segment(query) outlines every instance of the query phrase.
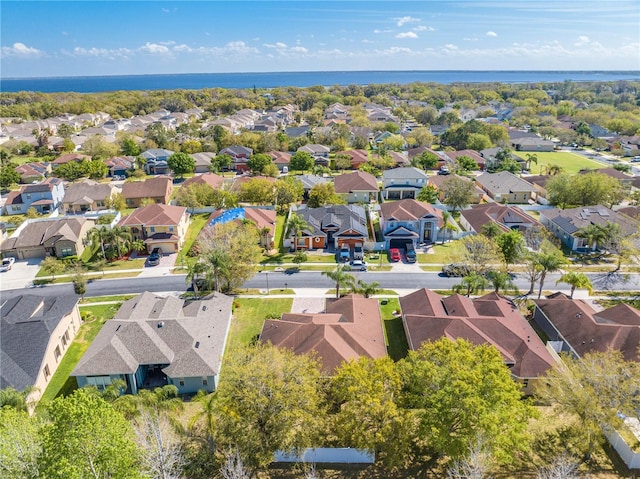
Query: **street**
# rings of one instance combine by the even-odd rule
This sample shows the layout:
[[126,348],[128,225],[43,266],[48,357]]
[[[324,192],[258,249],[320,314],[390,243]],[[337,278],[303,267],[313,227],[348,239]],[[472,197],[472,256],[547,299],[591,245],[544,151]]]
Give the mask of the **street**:
[[[138,293],[146,291],[157,292],[186,291],[185,275],[172,274],[160,277],[107,279],[91,281],[87,286],[87,297]],[[374,272],[356,272],[354,276],[369,283],[377,281],[382,289],[403,290],[413,290],[425,287],[436,290],[446,290],[460,282],[460,278],[448,278],[433,272],[410,273]],[[292,289],[330,289],[335,287],[335,283],[319,272],[301,272],[289,274],[282,272],[263,272],[256,275],[244,284],[243,288],[267,290],[267,282],[270,290],[287,288]],[[596,291],[610,291],[633,292],[640,291],[640,274],[587,273]],[[70,283],[0,291],[0,298],[4,299],[26,293],[50,296],[65,294],[73,294],[73,287]],[[562,283],[555,285],[561,273],[550,273],[545,280],[544,290],[554,290],[569,291],[569,286]],[[529,291],[529,282],[524,275],[516,275],[515,285],[523,292]]]

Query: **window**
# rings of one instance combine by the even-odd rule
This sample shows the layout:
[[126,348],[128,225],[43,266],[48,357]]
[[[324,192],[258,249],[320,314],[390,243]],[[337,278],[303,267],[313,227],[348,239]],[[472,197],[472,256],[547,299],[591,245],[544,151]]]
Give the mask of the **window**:
[[66,334],[61,337],[61,341],[63,348],[66,348],[67,342],[66,333],[64,333]]
[[56,362],[58,362],[61,356],[61,353],[59,345],[58,347],[57,345],[54,351],[54,355],[56,360]]
[[26,196],[27,199],[31,199],[31,194],[27,193]]
[[111,380],[110,376],[92,376],[87,378],[87,384],[95,387],[99,390],[103,390],[111,384]]
[[180,379],[179,382],[179,386],[184,386],[185,384],[184,380],[182,379]]
[[202,380],[202,384],[204,385],[208,385],[208,379],[203,377]]
[[523,387],[526,388],[527,388],[529,384],[529,380],[528,379],[524,379],[523,383]]
[[72,256],[74,253],[73,249],[69,247],[65,248],[62,248],[60,251],[61,256],[63,257]]
[[48,380],[51,374],[50,371],[48,364],[46,365],[45,366],[43,372],[44,372],[45,380]]
[[155,227],[151,226],[150,229],[150,230],[153,234],[155,231]]
[[20,211],[21,209],[21,207],[19,206],[12,206],[12,211]]
[[168,230],[170,231],[168,232],[172,232],[174,231],[174,227],[173,226],[169,226]]

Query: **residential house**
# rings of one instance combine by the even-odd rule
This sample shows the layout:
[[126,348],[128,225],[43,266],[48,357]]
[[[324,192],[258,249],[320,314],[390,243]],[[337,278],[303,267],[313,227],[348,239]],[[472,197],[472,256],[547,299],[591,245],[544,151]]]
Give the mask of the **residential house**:
[[86,179],[80,182],[67,184],[62,205],[63,212],[72,214],[83,213],[89,211],[98,211],[108,209],[108,200],[119,191],[116,187],[108,183],[100,183],[90,179]]
[[535,306],[533,320],[545,333],[556,352],[565,352],[570,354],[575,358],[581,358],[585,353],[602,352],[612,350],[621,352],[626,361],[640,361],[640,311],[624,302],[597,312],[588,302],[577,299],[572,299],[561,293],[557,293],[546,299],[540,299],[534,300]]
[[307,136],[311,130],[310,125],[303,125],[301,126],[295,126],[297,127],[289,126],[286,127],[284,133],[290,138],[297,138]]
[[[344,244],[351,246],[359,243],[363,243],[369,239],[365,209],[356,205],[333,205],[316,208],[309,208],[305,205],[301,205],[294,213],[303,218],[309,226],[297,240],[297,249],[338,249]],[[293,248],[294,235],[291,230],[288,235]]]
[[129,215],[120,220],[118,226],[128,229],[131,233],[134,240],[143,240],[149,252],[156,247],[160,247],[164,253],[168,254],[178,252],[185,240],[189,222],[189,214],[185,207],[160,204],[153,204],[138,208]]
[[4,257],[12,257],[17,259],[40,258],[47,256],[53,256],[61,258],[75,255],[80,257],[85,247],[84,241],[88,232],[96,223],[92,220],[80,217],[64,217],[62,218],[27,220],[7,239],[0,246],[0,251]]
[[332,181],[332,178],[316,175],[307,174],[303,175],[296,175],[296,179],[302,183],[304,192],[303,195],[304,200],[308,200],[309,194],[312,188],[318,184],[322,184],[327,183]]
[[351,169],[357,169],[361,166],[369,161],[368,154],[367,150],[359,149],[355,149],[351,150],[347,150],[338,152],[337,151],[336,156],[341,155],[350,157]]
[[152,201],[156,203],[168,204],[170,200],[173,189],[173,179],[167,176],[157,176],[142,181],[128,182],[123,183],[122,194],[128,208],[132,208],[139,207],[143,201]]
[[[491,169],[497,167],[499,162],[497,158],[498,153],[504,150],[500,147],[496,147],[479,151],[479,155],[485,160],[485,169]],[[510,157],[521,165],[521,168],[524,168],[525,164],[525,159],[524,159],[512,151],[510,151]]]
[[[87,155],[76,153],[66,153],[68,154],[63,154],[59,156],[54,160],[52,161],[52,165],[53,171],[59,166],[73,161],[76,162],[80,162],[84,160],[91,161],[91,157]],[[73,136],[71,139],[73,140]]]
[[525,137],[521,138],[517,138],[511,140],[512,147],[517,151],[530,152],[528,151],[537,152],[550,152],[554,151],[555,145],[552,141],[543,139],[538,137]]
[[468,231],[480,234],[484,226],[489,223],[495,223],[504,232],[515,230],[523,233],[530,228],[542,228],[541,224],[518,207],[509,205],[503,205],[495,203],[485,203],[472,206],[460,212],[460,224]]
[[535,191],[534,197],[539,203],[546,204],[545,202],[541,201],[541,199],[546,200],[547,193],[546,186],[547,182],[551,177],[551,175],[532,175],[523,177],[524,180],[528,182],[534,187]]
[[375,200],[379,191],[377,180],[372,174],[362,171],[355,171],[357,172],[339,175],[334,178],[335,192],[343,196],[348,204],[357,203],[368,203]]
[[329,162],[329,156],[330,148],[324,145],[318,144],[308,144],[298,148],[297,152],[298,151],[307,152],[315,159],[315,165],[328,166]]
[[454,178],[461,181],[473,183],[474,185],[474,192],[470,202],[473,204],[481,203],[484,197],[484,191],[478,186],[477,186],[473,180],[467,177],[457,175],[442,175],[430,176],[428,179],[428,184],[438,188],[438,198],[440,202],[446,203],[447,199],[447,182]]
[[401,152],[393,151],[388,151],[387,154],[391,159],[393,164],[392,163],[392,167],[405,167],[410,166],[411,163],[407,155]]
[[270,249],[274,247],[273,240],[275,236],[276,224],[276,213],[274,209],[270,209],[247,207],[239,207],[225,210],[223,208],[213,212],[209,217],[204,228],[200,232],[199,239],[207,236],[211,228],[219,224],[224,224],[233,221],[241,223],[246,219],[254,223],[260,235],[260,245],[266,249]]
[[224,154],[228,155],[232,158],[231,169],[235,171],[243,172],[248,170],[247,162],[253,153],[253,149],[239,145],[229,146],[230,147],[225,148],[219,152],[220,155]]
[[243,185],[254,180],[265,180],[275,184],[276,178],[262,175],[250,176],[244,175],[246,176],[238,176],[234,178],[229,190],[234,193],[241,193]]
[[275,164],[280,172],[283,172],[285,168],[289,169],[289,165],[291,156],[291,154],[287,152],[276,151],[274,150],[267,153],[272,159],[274,164]]
[[154,148],[142,152],[141,155],[146,161],[145,166],[145,170],[147,174],[160,175],[167,175],[169,171],[168,163],[167,165],[168,158],[174,154],[174,151],[160,148]]
[[515,204],[524,204],[529,203],[536,190],[532,185],[523,179],[507,171],[501,171],[496,173],[484,173],[475,178],[476,183],[486,194],[496,202]]
[[410,349],[417,350],[424,342],[435,341],[445,337],[451,340],[464,339],[475,345],[492,345],[499,351],[514,380],[520,383],[525,394],[532,394],[536,380],[554,365],[554,359],[534,330],[511,301],[495,293],[490,293],[475,299],[456,294],[446,297],[424,288],[400,298],[403,324]]
[[190,156],[194,158],[195,164],[194,169],[194,173],[198,174],[201,173],[208,173],[211,169],[211,161],[216,155],[215,153],[211,152],[192,153]]
[[192,177],[187,179],[182,183],[181,188],[185,188],[193,185],[200,184],[204,184],[216,190],[223,188],[224,182],[224,177],[213,173],[205,173],[203,174],[198,174]]
[[594,170],[588,169],[579,170],[579,174],[583,175],[593,173],[599,173],[609,177],[615,179],[620,182],[620,184],[628,188],[630,188],[636,178],[635,176],[628,174],[614,168],[602,168]]
[[396,199],[404,199],[406,198],[415,199],[422,188],[426,187],[428,180],[428,176],[423,170],[413,167],[401,167],[382,171],[383,183],[383,196],[385,200]]
[[108,176],[110,177],[119,176],[124,177],[128,175],[126,174],[135,168],[135,158],[130,156],[119,156],[110,158],[104,161],[108,168]]
[[438,163],[431,169],[436,170],[441,168],[447,164],[446,157],[442,151],[437,151],[427,147],[421,146],[423,147],[418,147],[407,150],[407,154],[410,161],[420,156],[426,152],[431,154],[438,158]]
[[0,351],[2,359],[0,370],[0,389],[11,387],[18,391],[31,390],[26,399],[32,404],[40,399],[81,325],[77,295],[44,296],[28,294],[22,294],[4,300],[0,308]]
[[65,191],[62,179],[51,177],[40,183],[23,186],[17,191],[13,191],[9,193],[6,199],[4,207],[6,215],[10,215],[25,214],[29,208],[33,207],[41,214],[47,214],[51,213],[61,206]]
[[346,362],[355,361],[362,357],[374,359],[386,356],[387,354],[378,300],[351,294],[337,299],[326,299],[325,311],[321,313],[284,313],[280,320],[266,319],[260,335],[260,342],[291,350],[296,354],[315,353],[320,361],[323,375],[331,376],[340,365]]
[[564,244],[573,251],[585,251],[593,246],[588,244],[588,239],[575,236],[581,229],[591,225],[597,225],[604,226],[608,223],[613,223],[618,224],[625,235],[630,235],[635,234],[638,230],[639,222],[626,215],[617,213],[612,210],[601,205],[573,208],[561,210],[557,208],[549,209],[540,211],[540,222]]
[[47,175],[51,173],[51,164],[47,162],[30,162],[15,167],[15,171],[21,176],[20,183],[29,184],[42,181]]
[[405,248],[407,243],[412,243],[415,247],[422,243],[430,243],[435,242],[441,228],[444,224],[442,212],[438,209],[429,204],[412,199],[404,199],[394,202],[388,202],[381,205],[380,210],[380,228],[387,248]]
[[167,385],[174,385],[180,394],[194,394],[201,390],[209,393],[216,390],[231,319],[233,298],[219,294],[195,301],[186,301],[173,296],[161,297],[145,292],[123,303],[113,319],[107,321],[71,373],[76,379],[79,387],[92,386],[102,390],[117,380],[123,380],[126,385],[126,393],[137,394],[140,389],[150,389]]
[[452,151],[444,151],[443,154],[445,155],[452,170],[456,167],[458,157],[464,156],[472,159],[477,165],[477,169],[482,171],[486,170],[486,161],[484,157],[474,150],[464,149],[466,150]]

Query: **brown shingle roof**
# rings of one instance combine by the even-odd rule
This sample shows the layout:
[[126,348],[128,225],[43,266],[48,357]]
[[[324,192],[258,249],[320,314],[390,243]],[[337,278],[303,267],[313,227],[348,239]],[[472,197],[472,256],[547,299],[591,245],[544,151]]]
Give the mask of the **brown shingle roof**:
[[209,186],[214,189],[220,189],[224,182],[224,177],[220,176],[213,173],[205,173],[200,175],[196,175],[184,181],[181,187],[183,188],[195,184],[205,184]]
[[355,191],[377,191],[379,190],[376,178],[372,174],[361,171],[357,171],[355,172],[336,176],[334,180],[335,191],[339,194],[346,194]]
[[354,360],[362,356],[372,358],[382,357],[386,355],[386,349],[381,317],[377,300],[356,295],[349,295],[339,299],[327,300],[326,312],[317,314],[291,313],[283,314],[282,320],[266,320],[260,336],[262,342],[269,342],[277,346],[291,349],[298,354],[304,354],[314,351],[322,361],[322,369],[326,374],[330,374],[345,361]]
[[541,226],[541,224],[533,218],[527,215],[524,211],[517,207],[497,204],[498,203],[484,203],[486,204],[474,205],[467,209],[460,212],[476,233],[480,233],[484,225],[490,222],[494,222],[505,231],[509,231],[510,227],[505,226],[505,222],[511,226],[516,224],[520,224],[524,226],[532,225]]
[[442,227],[442,212],[428,203],[421,202],[413,199],[403,199],[403,200],[385,203],[380,206],[381,216],[387,221],[391,219],[398,221],[416,221],[427,215],[435,216],[438,220],[438,225]]
[[542,374],[553,365],[553,359],[550,354],[532,328],[510,301],[494,293],[474,299],[458,295],[444,297],[424,288],[400,298],[405,329],[410,347],[416,350],[424,341],[434,341],[444,337],[451,339],[463,338],[476,345],[489,344],[497,348],[514,376],[521,378],[533,378]]
[[68,184],[65,193],[63,201],[64,204],[91,204],[92,201],[99,200],[104,200],[111,197],[116,188],[111,185],[104,183],[99,183],[93,180],[88,179],[78,183]]
[[169,226],[179,224],[186,211],[185,207],[160,204],[154,204],[138,208],[119,222],[117,226],[132,226],[136,225],[155,226]]
[[73,161],[91,160],[91,157],[89,156],[77,153],[69,153],[67,154],[63,154],[56,158],[52,163],[58,165],[66,163]]
[[149,178],[143,181],[130,182],[126,182],[123,184],[122,193],[125,199],[132,198],[150,198],[163,197],[167,198],[170,196],[173,187],[172,178],[165,176],[156,176],[158,177]]

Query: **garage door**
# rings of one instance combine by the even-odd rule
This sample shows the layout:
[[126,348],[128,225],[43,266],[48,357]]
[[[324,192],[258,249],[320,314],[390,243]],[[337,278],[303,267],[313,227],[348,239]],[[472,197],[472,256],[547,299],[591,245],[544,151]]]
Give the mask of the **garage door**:
[[411,240],[403,239],[394,239],[390,240],[390,248],[398,248],[403,249],[406,247],[406,243],[411,242]]
[[35,258],[42,257],[44,258],[45,254],[45,252],[43,248],[35,248],[33,249],[23,249],[19,251],[19,253],[23,259]]

